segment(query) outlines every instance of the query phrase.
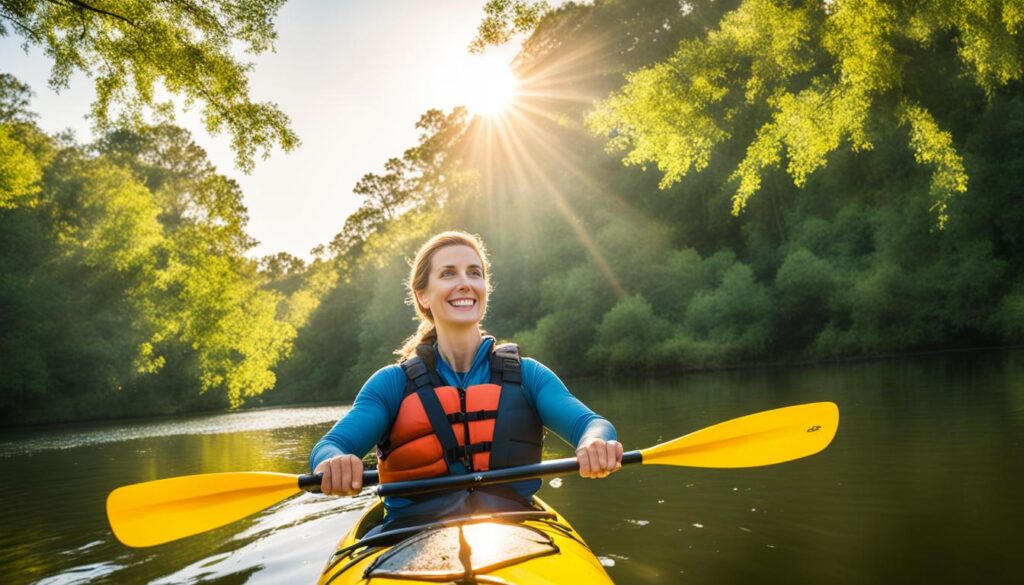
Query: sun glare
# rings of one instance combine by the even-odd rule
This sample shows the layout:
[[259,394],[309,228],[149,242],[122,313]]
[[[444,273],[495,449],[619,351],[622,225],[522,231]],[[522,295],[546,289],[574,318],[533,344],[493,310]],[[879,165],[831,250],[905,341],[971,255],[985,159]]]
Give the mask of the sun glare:
[[460,73],[461,81],[456,100],[465,105],[471,113],[486,117],[493,117],[502,114],[518,93],[518,81],[508,65],[498,61],[482,59]]
[[[562,192],[566,177],[570,177],[595,196],[614,202],[618,209],[641,225],[652,220],[633,208],[630,202],[584,170],[591,164],[567,147],[566,141],[551,140],[551,125],[566,127],[583,126],[578,113],[591,108],[594,100],[602,97],[600,88],[605,85],[595,78],[607,73],[597,66],[612,47],[606,42],[600,41],[583,46],[558,60],[523,60],[517,70],[521,78],[517,81],[505,65],[511,58],[479,60],[489,65],[487,70],[470,72],[466,61],[458,61],[457,77],[443,87],[454,101],[447,102],[467,105],[472,113],[494,112],[485,124],[473,124],[464,151],[481,170],[488,183],[481,188],[493,194],[497,204],[516,208],[529,197],[545,198],[566,218],[566,224],[606,280],[609,290],[618,298],[625,298],[627,293],[601,248],[581,221],[571,199]],[[511,214],[525,235],[536,227],[529,221],[529,212],[519,215]],[[478,93],[488,97],[468,100]],[[494,81],[502,75],[505,81]]]

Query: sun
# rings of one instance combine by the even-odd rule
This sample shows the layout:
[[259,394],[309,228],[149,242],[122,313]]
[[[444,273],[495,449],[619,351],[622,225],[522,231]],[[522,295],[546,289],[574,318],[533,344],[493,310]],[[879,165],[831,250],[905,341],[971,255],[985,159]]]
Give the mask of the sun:
[[519,84],[517,79],[508,64],[494,60],[479,59],[472,61],[460,74],[460,80],[456,100],[465,105],[471,113],[485,117],[495,117],[501,115],[509,106],[518,94]]

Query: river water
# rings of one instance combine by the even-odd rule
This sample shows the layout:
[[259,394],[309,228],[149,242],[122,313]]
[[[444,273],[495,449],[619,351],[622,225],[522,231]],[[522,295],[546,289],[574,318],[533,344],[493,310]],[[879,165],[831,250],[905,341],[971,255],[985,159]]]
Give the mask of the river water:
[[[593,408],[613,420],[627,449],[645,447],[737,416],[788,405],[827,400],[838,403],[842,417],[836,439],[824,453],[802,460],[764,468],[721,470],[636,466],[599,481],[569,477],[545,484],[540,495],[564,514],[589,543],[617,583],[835,583],[1016,582],[1024,536],[1024,506],[1018,493],[1024,483],[1024,350],[949,354],[853,364],[726,371],[639,382],[573,381],[569,387]],[[258,470],[303,473],[309,448],[345,410],[345,406],[266,409],[229,414],[73,426],[0,434],[0,581],[7,583],[314,583],[330,551],[373,497],[333,498],[302,494],[230,526],[150,549],[129,549],[116,542],[105,520],[105,495],[119,485],[194,473]],[[569,457],[571,449],[550,433],[544,457]]]

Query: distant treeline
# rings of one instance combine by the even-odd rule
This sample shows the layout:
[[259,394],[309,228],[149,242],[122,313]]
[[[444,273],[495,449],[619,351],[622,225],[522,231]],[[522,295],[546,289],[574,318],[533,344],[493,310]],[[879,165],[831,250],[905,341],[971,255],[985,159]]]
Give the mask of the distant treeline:
[[461,109],[423,114],[418,143],[355,185],[365,202],[309,264],[286,254],[249,261],[245,211],[237,185],[216,172],[184,131],[170,126],[112,132],[89,146],[42,133],[35,124],[26,87],[5,75],[0,96],[0,394],[4,423],[158,413],[246,404],[350,400],[370,373],[395,359],[391,352],[415,327],[402,284],[415,248],[436,230],[463,229],[481,234],[492,252],[494,291],[485,326],[564,375],[644,376],[754,361],[813,359],[1024,342],[1024,105],[1020,61],[1023,19],[1003,4],[912,8],[870,2],[622,1],[563,6],[541,18],[516,62],[525,92],[505,119],[474,119]]

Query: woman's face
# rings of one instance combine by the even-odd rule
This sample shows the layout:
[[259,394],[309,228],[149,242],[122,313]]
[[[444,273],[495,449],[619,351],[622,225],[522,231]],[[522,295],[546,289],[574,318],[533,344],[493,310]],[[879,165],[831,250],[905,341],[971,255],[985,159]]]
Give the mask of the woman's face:
[[429,310],[436,325],[466,325],[478,323],[484,315],[486,306],[486,282],[482,261],[472,248],[462,245],[453,245],[439,249],[432,258],[427,289],[416,292],[417,300],[422,308]]

